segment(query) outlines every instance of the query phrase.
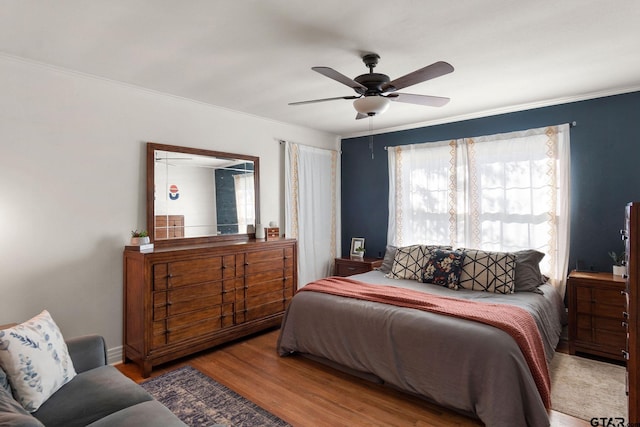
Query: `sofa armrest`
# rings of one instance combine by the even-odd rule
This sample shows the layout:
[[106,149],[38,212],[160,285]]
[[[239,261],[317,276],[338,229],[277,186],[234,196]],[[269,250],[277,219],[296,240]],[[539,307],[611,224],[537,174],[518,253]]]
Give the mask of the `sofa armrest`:
[[65,340],[73,363],[75,371],[79,373],[102,366],[107,365],[107,353],[106,344],[102,336],[94,335],[88,335]]

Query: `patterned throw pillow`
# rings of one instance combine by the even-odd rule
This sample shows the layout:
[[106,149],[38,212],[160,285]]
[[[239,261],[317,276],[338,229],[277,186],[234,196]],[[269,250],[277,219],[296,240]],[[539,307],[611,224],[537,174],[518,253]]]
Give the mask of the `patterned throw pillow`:
[[460,279],[459,287],[472,290],[483,291],[506,294],[514,293],[514,285],[516,258],[515,254],[500,252],[492,252],[469,249],[463,249],[466,255],[463,263],[463,267]]
[[44,311],[31,319],[21,324],[8,329],[0,330],[0,365],[6,373],[17,401],[29,412],[34,412],[54,393],[61,387],[75,377],[76,373],[65,342],[59,329],[51,317],[48,311]]
[[423,267],[426,261],[436,249],[442,249],[451,250],[451,246],[425,245],[411,245],[413,246],[401,247],[396,250],[392,268],[390,273],[385,276],[389,278],[398,279],[421,280]]
[[465,255],[463,251],[435,250],[427,261],[423,270],[422,278],[421,282],[444,286],[454,289],[458,289],[459,280]]
[[422,268],[424,263],[425,251],[424,247],[421,245],[411,245],[413,246],[401,247],[396,250],[391,272],[386,276],[395,279],[405,279],[416,280],[420,277]]

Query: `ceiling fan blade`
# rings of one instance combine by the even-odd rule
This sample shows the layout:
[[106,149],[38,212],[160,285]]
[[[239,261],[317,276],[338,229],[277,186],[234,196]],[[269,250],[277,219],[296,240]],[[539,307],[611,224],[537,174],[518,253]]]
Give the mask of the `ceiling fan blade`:
[[454,71],[453,66],[446,62],[440,61],[398,78],[382,86],[382,92],[392,92],[413,85],[450,73]]
[[450,100],[450,98],[425,95],[414,94],[400,93],[395,93],[387,96],[390,100],[400,102],[422,105],[426,106],[439,107],[446,105]]
[[362,119],[369,117],[367,114],[361,113],[358,112],[355,119],[357,120]]
[[334,100],[344,99],[348,100],[351,99],[355,99],[360,98],[357,96],[345,96],[341,97],[336,97],[320,99],[311,100],[305,101],[294,102],[287,104],[290,105],[302,105],[306,104],[322,102]]
[[367,89],[367,87],[357,82],[333,69],[329,67],[322,67],[312,67],[312,70],[352,88],[357,92],[363,94]]

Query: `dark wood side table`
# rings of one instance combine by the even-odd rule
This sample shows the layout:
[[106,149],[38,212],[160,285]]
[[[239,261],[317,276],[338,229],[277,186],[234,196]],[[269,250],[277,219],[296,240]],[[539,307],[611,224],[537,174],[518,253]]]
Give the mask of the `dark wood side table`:
[[382,264],[383,259],[365,257],[361,258],[357,257],[344,257],[335,259],[335,275],[345,277],[370,271],[378,267]]
[[569,350],[570,354],[581,352],[623,361],[624,359],[622,351],[626,346],[626,331],[623,325],[624,320],[625,302],[624,295],[620,293],[625,289],[626,282],[623,277],[601,272],[580,272],[572,271],[569,276],[567,283],[569,310]]

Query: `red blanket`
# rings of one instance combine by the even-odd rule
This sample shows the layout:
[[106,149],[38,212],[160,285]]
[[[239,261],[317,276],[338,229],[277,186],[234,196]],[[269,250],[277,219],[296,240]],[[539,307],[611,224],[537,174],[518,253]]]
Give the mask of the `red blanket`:
[[331,277],[310,283],[298,291],[312,291],[417,309],[476,321],[496,327],[506,332],[512,336],[520,348],[525,358],[544,404],[547,409],[551,408],[550,391],[550,380],[541,337],[534,319],[527,311],[521,308],[505,304],[493,304],[439,296],[408,289],[391,286],[379,285],[373,285],[347,278],[339,277]]

